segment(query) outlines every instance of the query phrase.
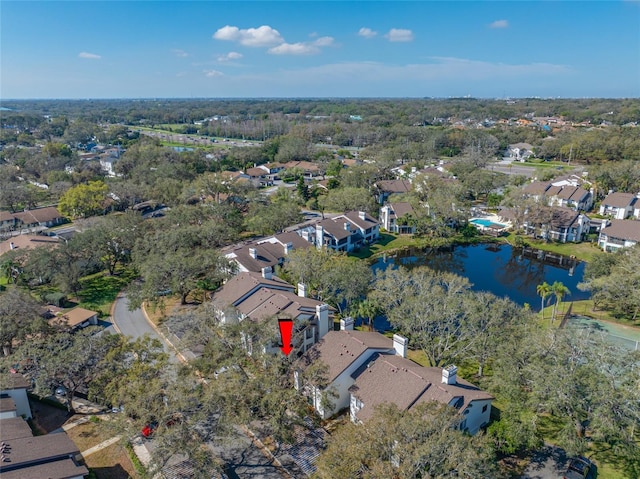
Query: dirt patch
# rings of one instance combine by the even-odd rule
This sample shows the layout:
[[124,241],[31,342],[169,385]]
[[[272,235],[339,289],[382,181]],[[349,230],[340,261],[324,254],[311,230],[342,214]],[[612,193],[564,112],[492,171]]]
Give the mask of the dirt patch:
[[136,479],[140,477],[136,472],[126,450],[120,444],[115,444],[92,454],[85,459],[86,464],[95,474],[96,479],[127,479],[131,478]]
[[41,435],[49,433],[59,428],[68,421],[72,419],[72,417],[66,409],[62,409],[40,401],[30,399],[30,403],[33,417],[31,424],[34,434]]

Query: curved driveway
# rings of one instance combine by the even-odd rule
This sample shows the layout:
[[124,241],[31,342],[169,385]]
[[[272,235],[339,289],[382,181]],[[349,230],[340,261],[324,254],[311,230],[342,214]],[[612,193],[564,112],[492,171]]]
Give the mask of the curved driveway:
[[159,340],[162,344],[164,349],[170,356],[170,362],[177,362],[176,355],[172,348],[168,346],[165,340],[159,336],[155,329],[151,325],[140,308],[129,312],[129,299],[123,294],[118,296],[115,302],[112,316],[112,320],[117,331],[126,336],[136,339],[146,335]]

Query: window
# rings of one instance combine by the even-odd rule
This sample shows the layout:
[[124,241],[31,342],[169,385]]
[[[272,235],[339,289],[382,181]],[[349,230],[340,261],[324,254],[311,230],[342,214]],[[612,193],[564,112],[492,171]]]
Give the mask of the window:
[[486,412],[486,411],[488,407],[489,406],[485,404],[482,409],[482,413]]

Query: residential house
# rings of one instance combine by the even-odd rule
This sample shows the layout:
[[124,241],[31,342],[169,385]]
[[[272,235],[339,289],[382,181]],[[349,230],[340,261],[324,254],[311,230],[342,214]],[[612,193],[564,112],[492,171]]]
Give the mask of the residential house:
[[53,326],[61,327],[67,329],[74,330],[98,324],[98,312],[88,310],[80,307],[76,307],[49,320],[49,323]]
[[[352,421],[358,423],[364,422],[371,417],[376,406],[385,403],[395,404],[402,410],[408,410],[420,403],[435,401],[447,404],[459,410],[461,417],[460,428],[474,434],[489,422],[492,396],[473,385],[457,377],[457,369],[454,365],[446,368],[425,368],[406,358],[409,340],[397,334],[391,339],[377,332],[353,331],[353,321],[349,318],[341,322],[341,331],[332,331],[298,360],[294,381],[296,389],[306,394],[318,414],[325,419],[348,407]],[[321,388],[313,384],[303,384],[303,370],[315,362],[325,363],[327,387]]]
[[15,229],[17,220],[15,214],[4,211],[0,211],[0,230],[11,231]]
[[[31,429],[25,419],[16,415],[0,416],[0,476],[4,479],[83,479],[89,472],[86,467],[77,463],[80,452],[78,448],[65,432],[51,433],[34,437]],[[11,397],[0,398],[0,409],[4,408],[3,403],[9,410],[13,401]]]
[[233,246],[226,249],[225,256],[236,264],[239,272],[252,272],[261,273],[264,268],[271,268],[271,271],[275,271],[275,266],[282,266],[287,255],[294,249],[307,248],[312,247],[311,243],[305,240],[299,235],[294,232],[284,232],[270,237]]
[[305,179],[311,179],[324,175],[318,164],[307,161],[289,161],[283,165],[285,170],[295,169],[293,168],[302,170]]
[[598,244],[604,251],[613,252],[621,248],[625,248],[634,246],[640,242],[640,221],[615,219],[606,222],[599,234]]
[[30,235],[27,234],[21,235],[14,236],[4,241],[0,242],[0,256],[10,251],[17,250],[27,250],[42,247],[53,247],[57,246],[59,242],[58,238],[40,235]]
[[240,273],[229,280],[217,291],[213,293],[212,300],[222,323],[231,323],[248,319],[256,321],[262,321],[272,317],[293,319],[299,337],[293,344],[295,348],[302,352],[306,351],[331,329],[333,324],[332,309],[325,303],[307,297],[306,285],[298,284],[298,291],[296,295],[294,286],[273,275],[269,269],[265,268],[261,274],[250,272]]
[[376,198],[379,204],[382,205],[387,201],[390,195],[397,194],[407,193],[411,191],[411,183],[409,180],[400,179],[396,180],[380,180],[374,184],[376,191]]
[[542,239],[558,241],[563,243],[570,242],[579,242],[584,240],[585,236],[589,233],[590,225],[590,219],[585,215],[566,207],[553,207],[547,209],[543,219],[534,220],[530,218],[525,219],[523,226],[526,233]]
[[22,228],[43,227],[51,227],[64,223],[64,218],[55,207],[45,207],[25,211],[13,214],[17,220],[18,226]]
[[23,375],[18,373],[9,373],[8,375],[4,374],[0,383],[0,398],[10,398],[14,404],[13,406],[17,415],[25,418],[26,419],[31,419],[32,417],[27,391],[30,386],[29,382],[25,379]]
[[640,203],[637,196],[630,193],[616,192],[610,192],[604,199],[600,205],[599,214],[611,217],[620,220],[626,219],[630,216],[634,215],[635,211],[635,205],[639,204],[638,208],[640,208]]
[[379,223],[374,218],[364,211],[352,211],[331,218],[327,218],[318,222],[313,225],[304,226],[295,231],[296,233],[306,240],[313,244],[318,248],[326,247],[338,251],[350,252],[363,246],[378,241],[379,237]]
[[406,202],[396,202],[394,203],[389,203],[380,208],[380,225],[386,230],[394,233],[403,234],[414,234],[416,230],[415,222],[408,222],[406,221],[409,217],[414,215],[414,211],[410,203]]
[[249,179],[254,186],[258,188],[261,187],[268,187],[273,185],[274,175],[270,175],[270,169],[262,165],[250,168],[245,170],[245,174],[249,176]]
[[564,178],[559,178],[551,182],[534,181],[524,186],[522,190],[524,195],[529,196],[539,202],[545,200],[549,206],[558,206],[571,208],[577,211],[586,211],[590,210],[593,204],[593,195],[591,191],[587,191],[579,184],[580,180],[576,177],[571,178],[568,177]]
[[[354,383],[354,373],[369,360],[374,353],[381,353],[394,354],[394,341],[377,332],[353,331],[353,321],[342,323],[344,330],[328,332],[317,344],[300,359],[294,378],[296,389],[305,393],[316,411],[323,419],[329,418],[339,411],[349,407],[351,395],[349,389]],[[327,387],[321,388],[312,384],[303,384],[301,372],[317,360],[323,363],[327,366],[326,378]]]
[[556,186],[553,184],[546,190],[545,195],[548,199],[550,206],[558,206],[567,207],[577,211],[586,211],[591,209],[593,201],[593,196],[591,192],[585,190],[581,187],[577,186],[567,185]]
[[372,417],[376,406],[386,403],[394,404],[401,410],[409,410],[417,405],[433,401],[446,404],[458,410],[462,418],[459,428],[473,435],[490,422],[492,396],[469,382],[457,377],[457,366],[449,366],[445,368],[424,367],[402,356],[377,353],[372,356],[367,364],[356,372],[354,384],[350,388],[350,413],[352,422],[361,423]]
[[525,161],[534,155],[533,150],[533,145],[526,143],[515,143],[517,144],[508,145],[507,152],[507,156],[514,159],[514,160],[523,162]]

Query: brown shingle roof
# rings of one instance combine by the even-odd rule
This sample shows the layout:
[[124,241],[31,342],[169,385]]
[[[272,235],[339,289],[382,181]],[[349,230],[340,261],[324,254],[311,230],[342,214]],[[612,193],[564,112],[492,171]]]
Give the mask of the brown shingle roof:
[[59,242],[57,238],[39,235],[17,235],[19,236],[14,236],[4,241],[0,242],[0,255],[12,250],[11,243],[13,243],[15,249],[32,249],[44,246],[48,247],[57,245]]
[[636,200],[636,196],[630,193],[615,192],[610,194],[602,201],[602,205],[604,206],[620,208],[625,208],[628,206],[633,204]]
[[284,290],[294,291],[294,287],[288,283],[275,276],[270,279],[263,278],[259,273],[249,272],[243,272],[233,277],[219,290],[214,293],[213,298],[218,304],[231,305],[235,305],[252,291],[256,291],[263,287]]
[[527,194],[536,195],[540,195],[546,192],[550,185],[548,182],[535,181],[524,186],[522,191]]
[[399,202],[395,203],[389,203],[394,213],[396,218],[401,218],[407,214],[413,214],[414,211],[410,203],[406,202]]
[[32,466],[25,469],[21,469],[10,471],[2,472],[2,479],[67,479],[86,476],[89,472],[85,466],[79,466],[71,459],[66,459]]
[[372,349],[383,350],[393,350],[393,341],[381,334],[376,332],[354,331],[329,331],[313,348],[304,355],[301,362],[306,365],[319,360],[328,366],[327,379],[330,383],[333,381],[346,369],[363,354]]
[[445,404],[451,404],[455,398],[462,398],[462,404],[461,411],[465,409],[472,400],[493,399],[493,397],[465,380],[458,378],[456,384],[445,384],[441,382],[442,368],[427,368],[419,365],[410,360],[396,355],[380,354],[375,356],[369,364],[359,372],[354,384],[350,389],[351,393],[363,402],[364,406],[357,415],[360,420],[366,420],[372,415],[376,405],[387,403],[393,403],[403,410],[409,409],[415,405],[426,402],[435,401]]
[[49,322],[53,325],[58,325],[67,326],[73,328],[89,320],[98,314],[97,312],[85,309],[80,307],[77,307],[61,315],[51,319]]
[[391,193],[405,193],[411,191],[411,183],[407,180],[381,180],[376,183],[376,185],[379,190]]
[[2,419],[0,423],[0,438],[2,441],[7,442],[13,439],[28,437],[32,437],[33,435],[31,429],[26,420],[21,417],[15,417],[13,418]]
[[640,242],[640,221],[628,220],[622,220],[612,219],[610,225],[602,229],[601,232],[611,238],[614,238],[633,241]]
[[345,212],[344,216],[349,219],[352,223],[365,230],[374,226],[378,224],[378,221],[366,212],[362,212],[364,215],[364,219],[360,218],[361,211],[350,211],[346,213]]
[[10,373],[8,374],[3,374],[0,380],[0,389],[5,390],[26,389],[30,387],[30,385],[21,373]]

